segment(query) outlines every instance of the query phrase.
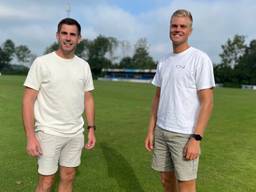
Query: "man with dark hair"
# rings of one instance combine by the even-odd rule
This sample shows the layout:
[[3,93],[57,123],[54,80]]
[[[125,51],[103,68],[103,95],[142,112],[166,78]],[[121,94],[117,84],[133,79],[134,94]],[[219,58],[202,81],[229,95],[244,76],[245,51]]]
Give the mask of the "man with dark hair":
[[[54,181],[55,174],[59,168],[60,177],[60,181],[58,189],[59,192],[71,192],[75,173],[75,168],[79,166],[80,162],[82,148],[91,149],[95,146],[96,140],[95,136],[94,107],[94,100],[91,92],[94,88],[90,67],[88,63],[75,55],[75,50],[81,39],[80,33],[81,29],[80,24],[75,20],[71,18],[65,18],[59,22],[56,37],[60,46],[57,51],[36,58],[31,67],[24,84],[25,87],[23,99],[23,118],[24,128],[27,139],[27,145],[26,149],[28,154],[38,158],[38,166],[39,180],[36,188],[36,192],[46,192],[50,191]],[[84,123],[82,115],[85,111],[88,131],[88,143],[84,145],[83,127]]]
[[78,34],[80,37],[81,33],[81,27],[79,23],[74,19],[70,18],[66,18],[62,20],[58,23],[57,32],[60,32],[61,30],[62,25],[64,24],[71,25],[75,25],[77,28]]
[[182,9],[174,12],[170,20],[170,37],[173,47],[173,52],[159,62],[157,68],[155,76],[152,82],[156,87],[156,92],[153,99],[152,108],[147,135],[145,141],[145,148],[149,151],[153,151],[152,169],[160,172],[161,181],[165,192],[196,192],[196,183],[197,173],[200,151],[200,142],[203,136],[204,130],[210,117],[213,105],[213,87],[215,87],[212,63],[208,56],[203,52],[193,47],[189,46],[188,39],[192,32],[192,24],[193,20],[190,12]]

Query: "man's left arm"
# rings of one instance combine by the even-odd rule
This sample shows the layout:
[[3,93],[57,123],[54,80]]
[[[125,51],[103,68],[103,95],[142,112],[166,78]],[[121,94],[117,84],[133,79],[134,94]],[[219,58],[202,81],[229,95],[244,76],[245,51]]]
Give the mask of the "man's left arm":
[[95,111],[94,100],[93,95],[91,91],[87,91],[89,92],[85,92],[84,98],[85,112],[88,128],[88,141],[86,145],[85,146],[86,149],[92,149],[95,145],[96,141],[95,132]]
[[[212,111],[213,105],[213,88],[209,88],[211,89],[206,89],[200,90],[198,91],[198,95],[200,103],[200,108],[199,113],[194,132],[194,134],[199,134],[202,138],[204,133],[205,127],[206,127]],[[196,140],[195,138],[191,137],[188,142],[185,148],[184,149],[184,156],[187,160],[191,160],[195,159],[199,156],[200,152],[200,141]]]

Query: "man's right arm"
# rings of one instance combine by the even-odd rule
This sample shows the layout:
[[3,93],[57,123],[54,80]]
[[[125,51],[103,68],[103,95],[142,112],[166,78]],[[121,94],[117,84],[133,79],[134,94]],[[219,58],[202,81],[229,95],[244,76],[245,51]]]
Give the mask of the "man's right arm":
[[35,90],[27,87],[25,87],[22,105],[22,113],[24,128],[27,140],[27,145],[26,149],[28,154],[35,157],[41,155],[42,151],[41,150],[40,145],[36,137],[34,129],[35,124],[34,117],[34,104],[38,94],[38,91]]
[[157,87],[156,90],[156,92],[152,102],[152,106],[150,118],[149,122],[147,135],[145,141],[145,147],[148,151],[152,151],[153,147],[154,131],[156,124],[157,118],[157,114],[159,102],[160,96],[160,87]]

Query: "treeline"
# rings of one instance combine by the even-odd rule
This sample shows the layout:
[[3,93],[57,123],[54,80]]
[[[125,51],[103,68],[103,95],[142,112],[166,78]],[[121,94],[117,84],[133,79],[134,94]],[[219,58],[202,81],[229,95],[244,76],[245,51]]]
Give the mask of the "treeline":
[[246,45],[245,40],[245,36],[241,35],[235,35],[232,39],[228,39],[226,43],[222,47],[222,52],[220,55],[221,59],[221,63],[214,66],[215,79],[217,83],[223,84],[224,86],[231,87],[239,87],[243,84],[248,85],[256,85],[256,40],[249,41],[249,45]]
[[[149,52],[149,46],[146,39],[142,38],[137,41],[133,48],[128,41],[120,41],[113,37],[107,37],[100,35],[93,40],[83,39],[76,49],[76,54],[89,62],[94,77],[97,77],[101,75],[102,68],[118,68],[141,69],[152,69],[156,68],[156,63],[150,55]],[[222,53],[220,54],[221,62],[217,64],[214,64],[214,71],[216,83],[222,84],[226,86],[238,87],[242,84],[246,84],[251,85],[256,84],[256,40],[252,40],[248,45],[245,42],[245,36],[241,35],[235,35],[232,39],[228,39],[222,46]],[[36,56],[33,54],[27,46],[23,45],[16,46],[12,40],[8,39],[0,46],[0,72],[4,74],[19,73],[27,73],[29,67]],[[46,49],[44,53],[48,53],[57,49],[59,47],[56,41]]]
[[[156,63],[150,55],[148,50],[149,46],[146,39],[144,38],[139,39],[135,44],[133,49],[129,42],[125,41],[118,41],[116,38],[99,35],[98,37],[92,40],[83,39],[77,47],[76,51],[76,55],[86,60],[90,65],[94,77],[97,77],[101,75],[102,68],[114,68],[147,69],[152,69],[156,68]],[[16,47],[12,40],[8,39],[2,45],[0,49],[0,72],[5,73],[10,73],[15,67],[15,70],[18,66],[14,64],[19,62],[20,66],[29,66],[35,57],[27,47],[23,45]],[[44,54],[57,50],[58,46],[58,42],[54,42],[53,44],[46,48]]]

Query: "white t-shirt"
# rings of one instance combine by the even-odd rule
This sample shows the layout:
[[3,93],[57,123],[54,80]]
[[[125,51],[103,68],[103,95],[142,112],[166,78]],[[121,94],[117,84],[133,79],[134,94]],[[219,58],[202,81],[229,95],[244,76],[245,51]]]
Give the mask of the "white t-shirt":
[[84,93],[93,90],[94,88],[90,67],[88,63],[75,55],[72,59],[64,59],[60,57],[54,52],[53,52],[46,55],[38,57],[33,63],[30,69],[24,84],[25,86],[33,89],[39,91],[34,107],[35,121],[35,131],[42,131],[48,134],[59,136],[70,137],[74,136],[83,132],[84,128],[83,129],[84,122],[82,116],[84,109]]
[[161,88],[160,98],[157,116],[157,125],[164,129],[178,133],[189,134],[193,133],[199,110],[200,105],[197,91],[203,89],[211,88],[215,86],[212,63],[208,56],[203,52],[195,48],[191,47],[181,53],[175,54],[173,53],[158,63],[157,70],[154,78],[152,84]]

